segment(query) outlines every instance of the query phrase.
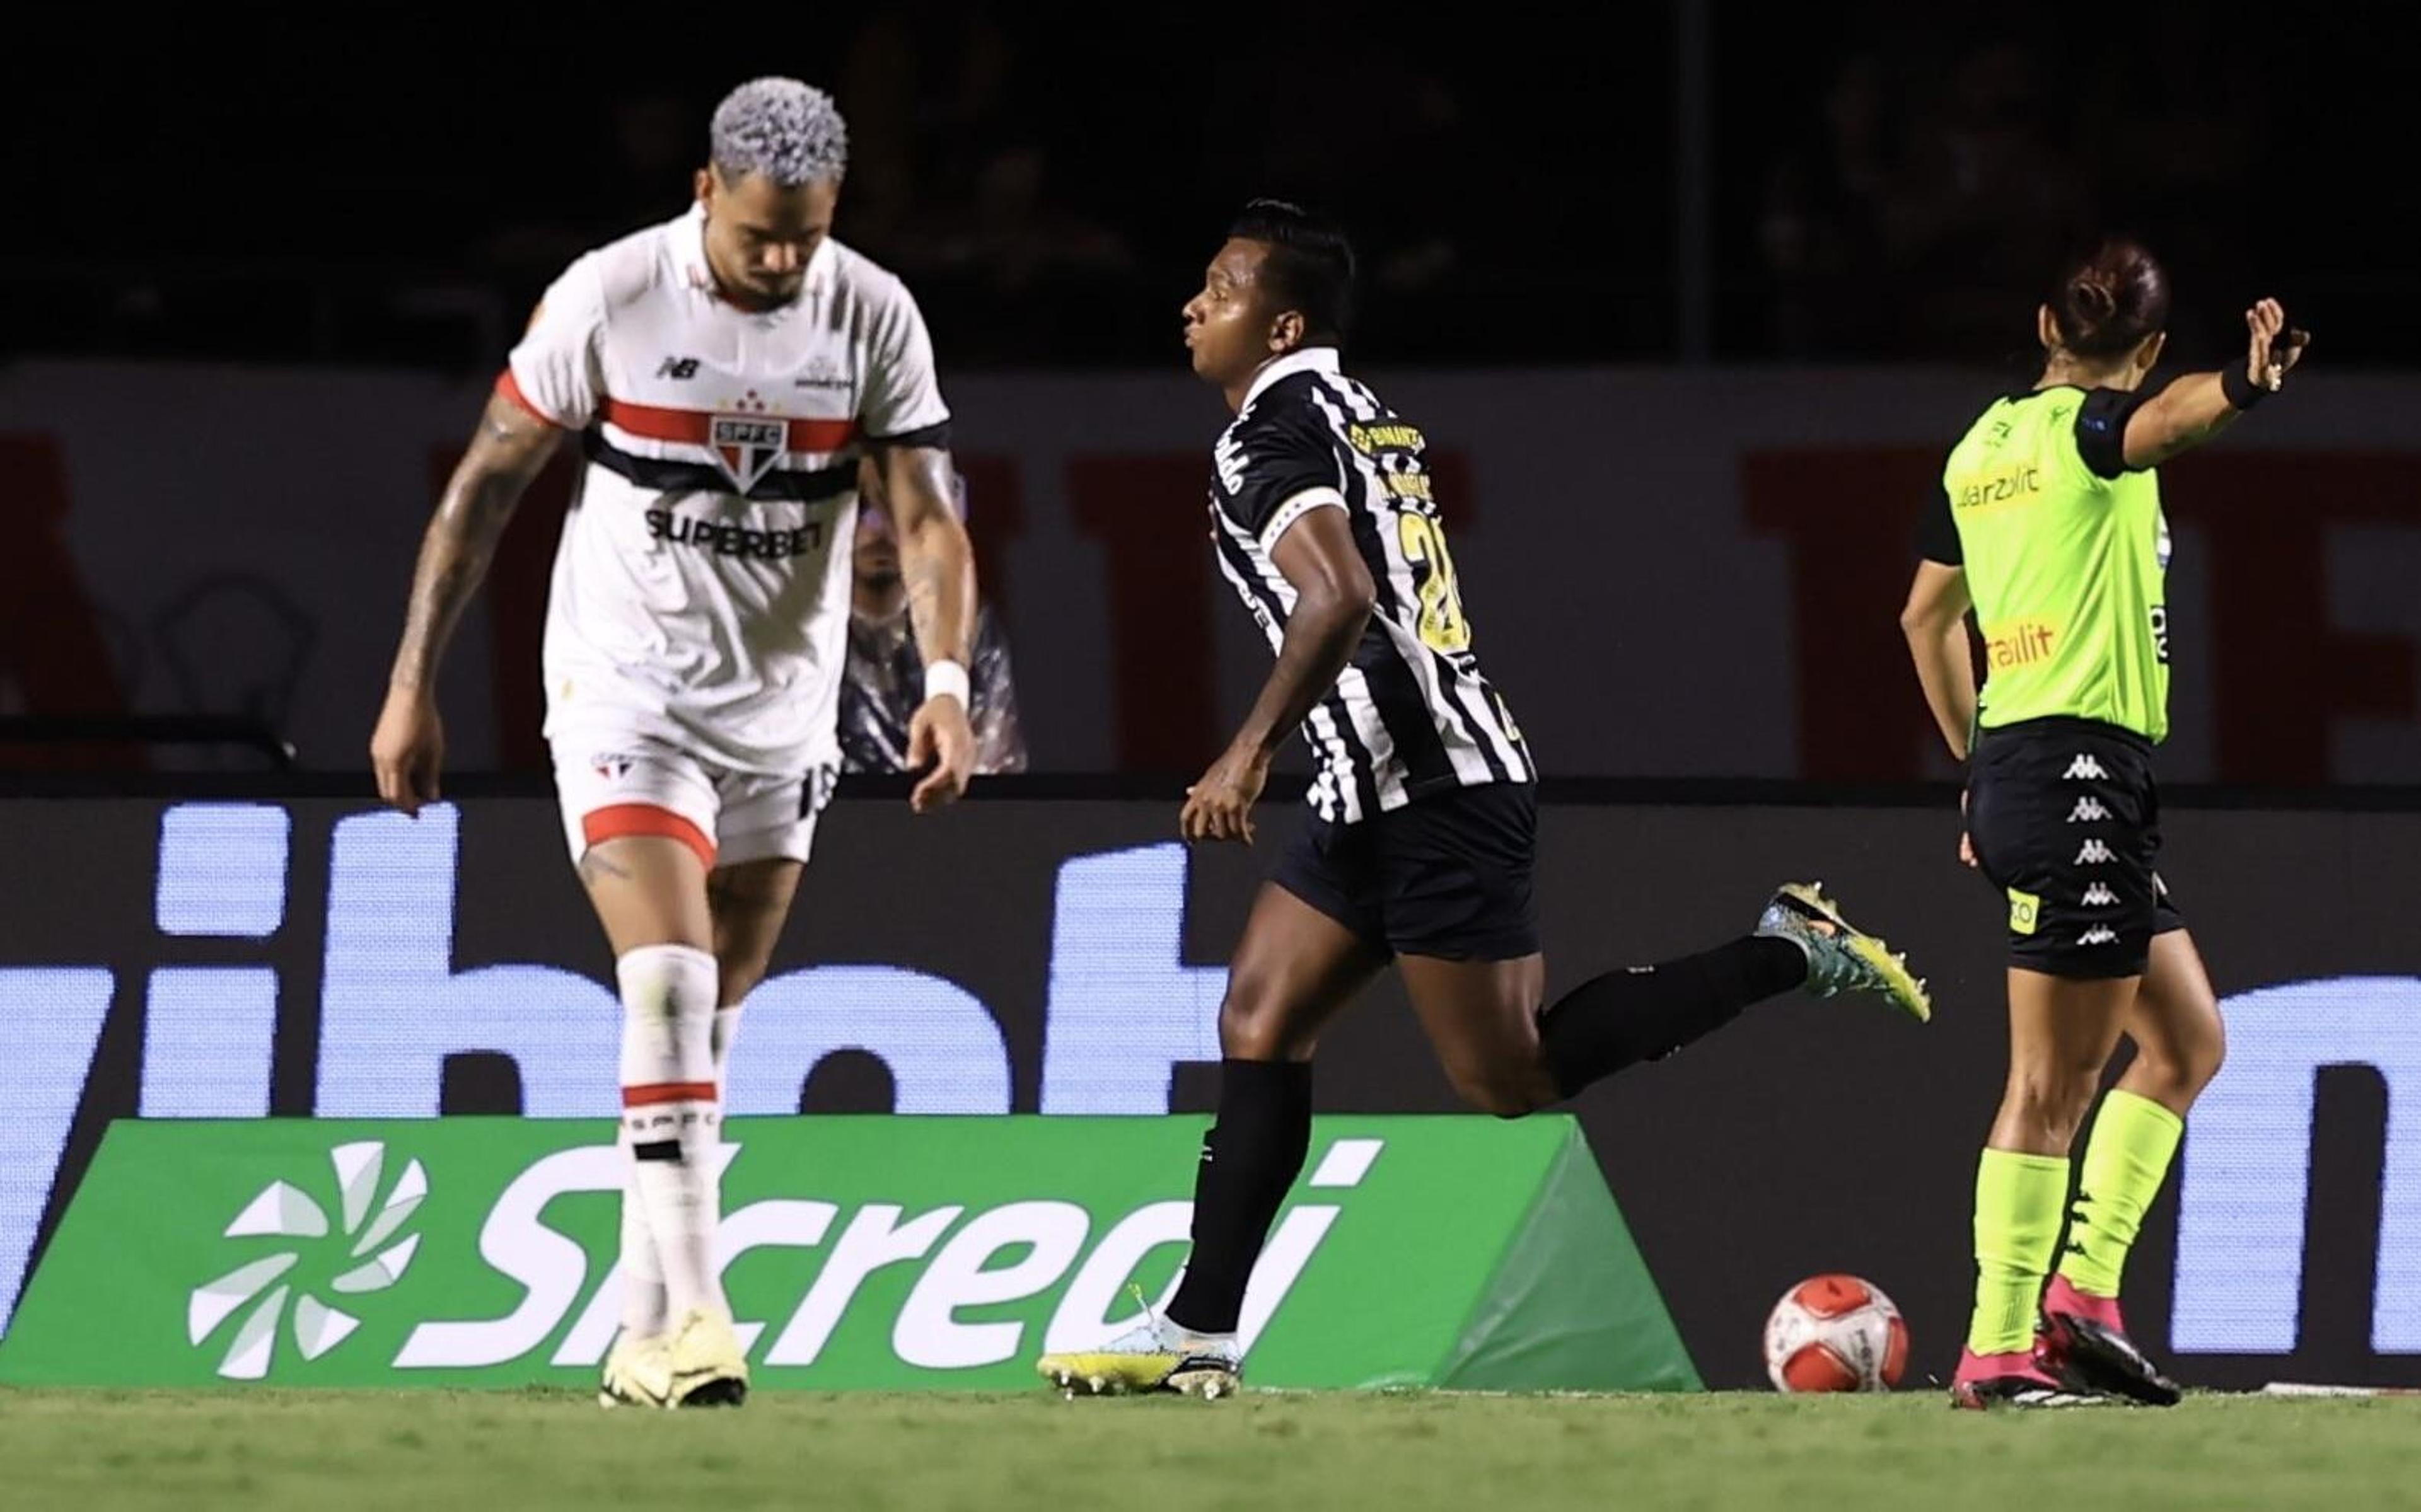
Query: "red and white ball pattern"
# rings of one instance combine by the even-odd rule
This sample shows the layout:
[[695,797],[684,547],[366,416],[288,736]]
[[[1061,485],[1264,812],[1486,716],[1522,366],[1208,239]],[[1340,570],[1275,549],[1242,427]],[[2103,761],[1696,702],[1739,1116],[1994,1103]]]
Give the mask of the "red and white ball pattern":
[[1825,1273],[1799,1283],[1779,1301],[1767,1321],[1763,1349],[1769,1376],[1777,1390],[1784,1393],[1885,1391],[1897,1383],[1904,1371],[1909,1347],[1909,1332],[1897,1307],[1882,1291],[1859,1277]]

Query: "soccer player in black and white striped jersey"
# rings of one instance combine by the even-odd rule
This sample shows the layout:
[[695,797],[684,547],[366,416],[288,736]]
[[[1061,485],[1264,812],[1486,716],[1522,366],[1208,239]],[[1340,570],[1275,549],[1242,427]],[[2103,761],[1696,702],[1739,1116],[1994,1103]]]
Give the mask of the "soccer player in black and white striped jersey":
[[1234,955],[1221,1018],[1223,1086],[1197,1177],[1191,1261],[1166,1313],[1098,1350],[1044,1357],[1041,1373],[1069,1392],[1180,1391],[1218,1395],[1240,1380],[1239,1317],[1248,1275],[1309,1146],[1312,1054],[1322,1027],[1392,959],[1453,1083],[1476,1108],[1509,1118],[1555,1103],[1623,1067],[1660,1057],[1726,1023],[1750,1004],[1792,989],[1877,991],[1921,1020],[1930,1011],[1921,984],[1876,939],[1854,930],[1811,885],[1779,889],[1751,934],[1695,957],[1596,976],[1548,1007],[1533,896],[1537,767],[1505,701],[1481,674],[1417,426],[1340,368],[1353,280],[1352,252],[1340,231],[1294,206],[1260,200],[1247,207],[1183,314],[1195,373],[1221,390],[1236,417],[1215,447],[1210,514],[1219,564],[1277,653],[1273,670],[1235,740],[1189,792],[1179,823],[1188,841],[1253,840],[1251,811],[1286,732],[1301,726],[1320,760],[1307,821],[1261,890]]

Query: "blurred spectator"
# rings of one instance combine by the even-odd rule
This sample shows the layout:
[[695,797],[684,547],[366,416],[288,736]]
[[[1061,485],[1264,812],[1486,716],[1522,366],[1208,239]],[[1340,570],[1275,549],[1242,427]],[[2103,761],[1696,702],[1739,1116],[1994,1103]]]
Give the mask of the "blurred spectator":
[[[914,634],[895,538],[877,470],[870,459],[860,467],[861,502],[853,550],[853,591],[838,725],[844,772],[898,772],[908,770],[909,725],[924,698],[924,663]],[[1023,772],[1027,764],[1006,639],[988,603],[979,607],[970,675],[974,706],[969,712],[977,746],[975,771],[981,774]],[[955,501],[961,517],[966,509],[964,479],[954,474]]]
[[2041,90],[2038,58],[2018,43],[1997,42],[1974,50],[1943,76],[1913,125],[1911,193],[1885,226],[1899,261],[1911,271],[1910,295],[1898,303],[1907,328],[1901,345],[1973,354],[2006,347],[2033,346],[2032,325],[2010,318],[2011,305],[2039,293],[2065,256],[2089,233],[2089,199],[2079,172],[2054,136],[2069,121]]
[[2171,341],[2171,360],[2207,362],[2241,342],[2236,313],[2257,275],[2252,240],[2243,233],[2252,207],[2231,208],[2241,186],[2258,178],[2257,113],[2236,109],[2227,81],[2259,75],[2267,60],[2259,38],[2195,24],[2193,13],[2172,4],[2150,18],[2149,33],[2163,39],[2148,57],[2116,57],[2105,70],[2090,118],[2091,139],[2101,144],[2106,203],[2125,229],[2145,239],[2172,268],[2189,270],[2191,283],[2179,288],[2180,320]]
[[[584,249],[678,212],[705,146],[705,111],[744,68],[795,73],[836,89],[853,130],[838,236],[905,276],[925,306],[946,368],[1164,363],[1175,307],[1199,279],[1202,242],[1253,194],[1315,201],[1354,229],[1367,275],[1359,346],[1371,363],[1662,360],[1674,356],[1680,277],[1670,217],[1680,133],[1670,8],[1600,8],[1541,43],[1523,27],[1413,28],[1374,0],[1300,7],[1205,50],[1199,23],[1171,10],[976,0],[846,0],[753,65],[709,49],[637,49],[534,16],[483,21],[484,47],[427,66],[385,44],[355,58],[338,23],[285,20],[251,52],[258,86],[192,91],[190,57],[112,54],[134,98],[166,91],[191,171],[168,177],[139,251],[101,218],[54,220],[0,280],[0,326],[20,351],[487,367],[547,282]],[[2238,297],[2283,273],[2372,298],[2359,330],[2331,326],[2331,361],[2408,362],[2421,326],[2421,277],[2402,252],[2411,190],[2375,166],[2378,144],[2403,139],[2401,55],[2322,6],[2227,28],[2187,0],[2149,0],[2109,26],[2028,29],[1961,8],[1854,0],[1833,8],[1710,7],[1711,267],[1726,355],[1974,361],[2031,347],[2024,313],[2071,242],[2106,227],[2149,240],[2179,281],[2179,358],[2215,356]],[[96,172],[160,157],[160,118],[53,70],[19,103],[45,125],[22,201],[65,204]]]
[[[1290,13],[1283,36],[1288,60],[1246,58],[1216,74],[1209,115],[1241,128],[1210,145],[1242,196],[1266,194],[1307,204],[1339,218],[1352,234],[1361,268],[1361,331],[1409,355],[1450,350],[1505,314],[1459,308],[1470,288],[1475,245],[1517,277],[1564,255],[1567,226],[1556,226],[1570,189],[1551,180],[1529,182],[1479,216],[1449,211],[1433,186],[1464,185],[1487,161],[1488,114],[1466,111],[1463,96],[1475,82],[1451,49],[1418,50],[1424,39],[1372,25],[1351,7],[1306,7]],[[1295,58],[1319,58],[1317,74],[1297,80],[1287,71]],[[1542,237],[1530,232],[1525,217],[1559,232]],[[1475,242],[1470,232],[1483,224],[1492,234]]]
[[595,155],[558,180],[542,180],[532,193],[513,200],[514,213],[485,239],[484,259],[522,314],[570,262],[588,250],[678,214],[695,197],[692,177],[707,157],[706,117],[702,108],[672,92],[647,92],[607,101],[602,130],[585,137]]
[[1876,56],[1862,54],[1848,60],[1835,74],[1822,101],[1823,129],[1815,141],[1787,154],[1770,176],[1759,228],[1761,249],[1773,294],[1770,335],[1777,356],[1803,357],[1851,351],[1872,323],[1872,311],[1858,292],[1870,287],[1885,267],[1885,226],[1906,217],[1895,143],[1891,140],[1883,68]]
[[1125,277],[1133,260],[1121,237],[1057,198],[1042,117],[1060,101],[1024,66],[1025,52],[991,7],[937,0],[894,0],[868,17],[850,44],[838,96],[851,125],[852,166],[843,211],[843,236],[910,280],[928,312],[948,362],[1093,355],[1068,350],[1071,335],[1086,329],[1065,320],[1066,312],[1102,297],[1102,279]]

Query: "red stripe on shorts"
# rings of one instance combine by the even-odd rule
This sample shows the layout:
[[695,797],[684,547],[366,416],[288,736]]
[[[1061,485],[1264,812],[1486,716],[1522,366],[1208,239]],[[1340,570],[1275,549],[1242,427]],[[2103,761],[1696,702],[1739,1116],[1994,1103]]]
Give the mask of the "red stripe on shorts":
[[711,872],[715,865],[716,849],[713,840],[690,819],[661,805],[633,803],[609,805],[586,812],[582,818],[584,839],[590,848],[612,839],[634,836],[662,836],[679,841],[696,854],[703,867]]

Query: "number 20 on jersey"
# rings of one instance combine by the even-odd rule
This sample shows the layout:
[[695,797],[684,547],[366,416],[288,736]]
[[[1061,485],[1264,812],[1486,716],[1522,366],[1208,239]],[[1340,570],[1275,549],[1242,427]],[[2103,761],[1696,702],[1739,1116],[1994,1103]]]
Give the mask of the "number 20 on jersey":
[[1398,533],[1401,551],[1413,569],[1419,607],[1417,631],[1424,644],[1436,652],[1451,654],[1468,650],[1473,636],[1461,604],[1456,570],[1440,522],[1427,516],[1408,511],[1398,516]]

